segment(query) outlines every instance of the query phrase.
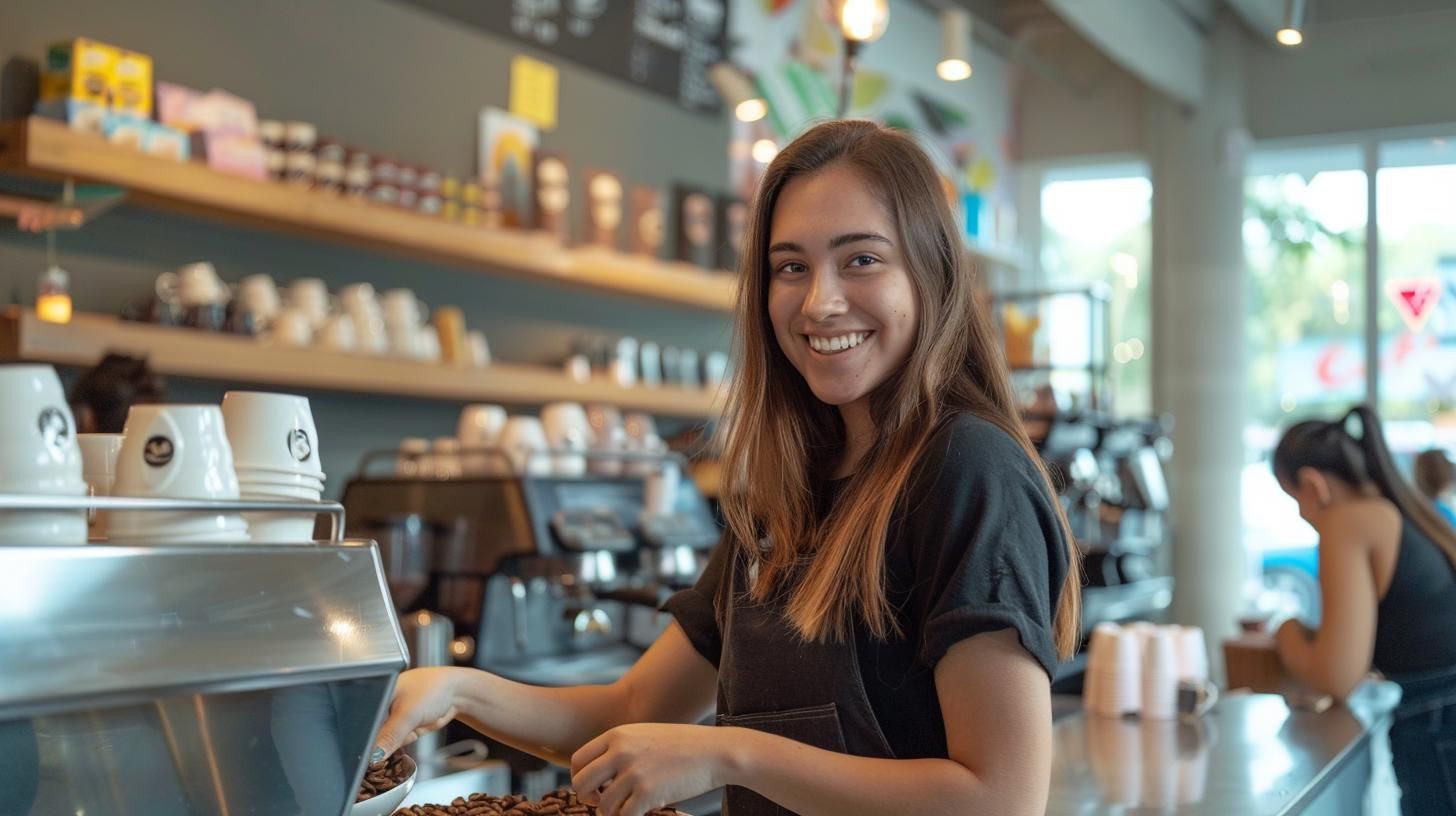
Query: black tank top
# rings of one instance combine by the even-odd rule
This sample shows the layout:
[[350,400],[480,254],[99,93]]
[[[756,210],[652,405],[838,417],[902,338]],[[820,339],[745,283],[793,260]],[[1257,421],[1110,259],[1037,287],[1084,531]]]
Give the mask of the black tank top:
[[1386,594],[1379,604],[1373,661],[1375,668],[1390,676],[1423,672],[1456,666],[1456,575],[1443,551],[1409,519],[1402,518],[1402,531],[1394,573]]

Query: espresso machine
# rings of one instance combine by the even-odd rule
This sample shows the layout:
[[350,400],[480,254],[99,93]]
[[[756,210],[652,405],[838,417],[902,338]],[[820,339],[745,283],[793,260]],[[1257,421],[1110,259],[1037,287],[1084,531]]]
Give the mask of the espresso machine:
[[464,462],[483,456],[500,459],[500,467],[435,470],[401,466],[398,450],[367,455],[342,493],[349,530],[378,540],[392,593],[400,613],[430,610],[451,620],[455,636],[449,648],[453,660],[523,682],[555,686],[612,682],[627,670],[669,622],[657,608],[670,592],[695,582],[720,534],[708,504],[691,480],[669,478],[663,474],[680,473],[681,459],[637,454],[590,454],[627,461],[614,468],[592,466],[581,476],[540,476],[511,473],[501,452],[489,448],[461,451]]

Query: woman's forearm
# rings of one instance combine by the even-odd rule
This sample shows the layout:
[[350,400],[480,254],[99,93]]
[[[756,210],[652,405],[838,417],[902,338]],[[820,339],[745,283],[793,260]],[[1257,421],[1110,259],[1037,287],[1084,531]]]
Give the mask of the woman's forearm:
[[885,813],[932,812],[1018,816],[1043,813],[1046,805],[1046,780],[1009,780],[1003,785],[991,785],[968,768],[950,759],[875,759],[827,751],[781,737],[749,729],[734,729],[735,733],[724,743],[732,746],[723,778],[725,783],[748,788],[803,816],[878,816]]
[[461,668],[454,696],[459,719],[491,738],[546,760],[569,766],[571,755],[583,745],[611,728],[630,722],[631,712],[624,687],[620,684],[555,688],[537,687],[511,681],[483,671]]

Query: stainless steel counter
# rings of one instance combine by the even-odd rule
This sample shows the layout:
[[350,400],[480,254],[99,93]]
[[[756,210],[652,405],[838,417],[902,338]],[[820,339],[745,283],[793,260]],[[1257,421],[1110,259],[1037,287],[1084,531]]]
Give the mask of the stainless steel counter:
[[1322,713],[1291,709],[1279,695],[1248,695],[1225,698],[1199,723],[1118,720],[1072,713],[1058,720],[1055,729],[1054,765],[1048,816],[1078,816],[1151,814],[1269,816],[1362,813],[1372,769],[1372,739],[1387,727],[1389,713],[1400,698],[1397,686],[1377,682],[1360,689],[1347,706],[1334,707]]

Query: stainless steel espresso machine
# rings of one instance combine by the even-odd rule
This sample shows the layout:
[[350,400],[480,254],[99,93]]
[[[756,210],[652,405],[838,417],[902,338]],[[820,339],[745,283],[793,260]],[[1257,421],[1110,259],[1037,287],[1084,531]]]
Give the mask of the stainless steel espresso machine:
[[673,591],[695,581],[720,533],[708,504],[690,480],[682,479],[664,512],[646,512],[653,477],[663,457],[604,455],[633,460],[615,471],[641,475],[615,475],[594,467],[581,477],[437,474],[395,467],[398,451],[368,455],[342,494],[350,533],[378,540],[400,613],[426,609],[449,617],[457,636],[450,649],[453,660],[532,684],[567,685],[611,682],[622,675],[666,625],[667,617],[656,608]]
[[407,651],[382,581],[377,551],[366,541],[338,539],[339,505],[0,495],[0,514],[32,511],[255,510],[333,515],[335,535],[314,545],[209,544],[52,546],[43,543],[0,545],[0,814],[102,814],[340,816],[351,809],[365,763]]

